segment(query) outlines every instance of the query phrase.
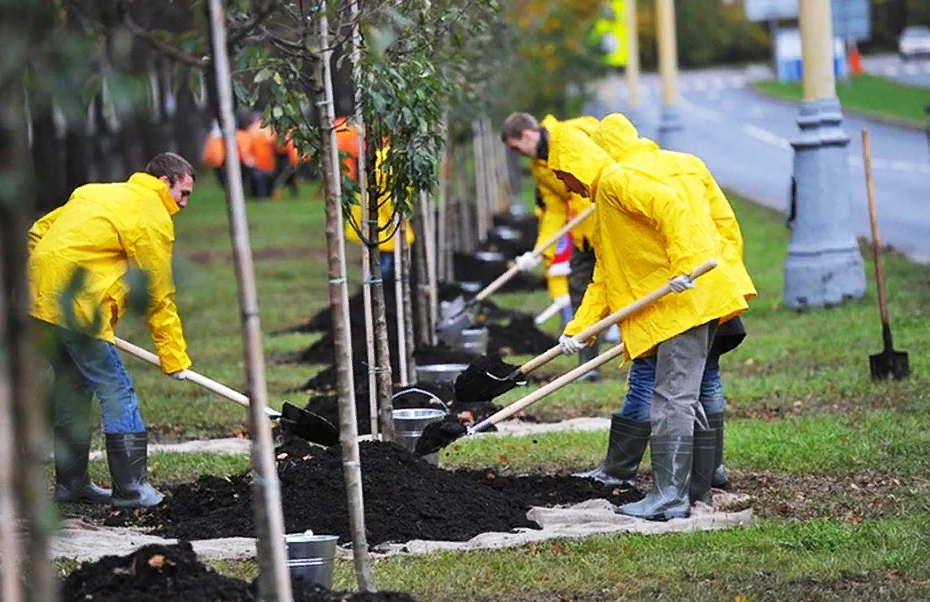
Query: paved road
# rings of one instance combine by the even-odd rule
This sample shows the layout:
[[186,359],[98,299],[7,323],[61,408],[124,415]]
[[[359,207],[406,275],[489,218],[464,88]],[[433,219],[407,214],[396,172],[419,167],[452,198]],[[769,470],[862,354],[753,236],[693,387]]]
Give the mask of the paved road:
[[[784,212],[786,208],[793,156],[790,140],[797,134],[798,107],[793,103],[779,102],[757,94],[749,86],[750,81],[766,75],[767,69],[760,67],[753,70],[732,70],[718,69],[682,73],[679,84],[686,131],[684,137],[685,150],[702,158],[723,186]],[[864,179],[862,170],[860,129],[867,126],[870,131],[878,219],[883,242],[893,245],[917,260],[930,262],[930,147],[925,133],[871,122],[846,116],[842,127],[851,139],[849,146],[853,225],[857,235],[870,236]],[[633,118],[642,135],[655,138],[660,103],[657,77],[653,74],[642,77],[642,108]],[[602,83],[597,102],[589,108],[591,113],[600,116],[608,110],[626,112],[626,86],[619,78]]]
[[[878,75],[908,84],[930,88],[930,58],[922,57],[904,61],[894,54],[864,57],[862,62],[863,70],[869,74]],[[930,102],[930,96],[927,101]]]

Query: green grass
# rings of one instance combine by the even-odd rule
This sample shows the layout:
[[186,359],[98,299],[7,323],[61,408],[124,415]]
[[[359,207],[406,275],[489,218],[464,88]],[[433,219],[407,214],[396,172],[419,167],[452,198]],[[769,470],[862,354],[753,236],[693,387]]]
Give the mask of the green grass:
[[[871,261],[865,252],[866,297],[836,307],[797,312],[782,306],[783,268],[788,235],[781,215],[734,196],[731,200],[744,233],[746,263],[760,293],[743,319],[750,335],[741,347],[721,360],[729,411],[726,463],[738,480],[752,487],[750,504],[761,519],[755,528],[662,536],[613,536],[504,550],[379,559],[374,566],[379,588],[408,591],[422,601],[623,600],[831,600],[866,599],[920,600],[929,598],[930,438],[927,431],[930,331],[926,326],[930,295],[930,266],[914,265],[896,253],[885,254],[886,287],[896,347],[909,352],[913,375],[906,382],[874,383],[869,379],[868,356],[882,348]],[[310,344],[318,335],[270,335],[305,321],[328,302],[321,205],[314,188],[304,188],[300,199],[248,204],[258,283],[271,405],[304,397],[286,392],[312,376],[318,367],[277,362]],[[190,206],[178,217],[176,250],[180,266],[177,298],[196,371],[241,389],[243,374],[236,288],[222,196],[211,182],[200,183]],[[603,457],[606,432],[549,433],[507,438],[480,437],[454,443],[441,454],[441,464],[450,469],[492,467],[509,474],[544,471],[563,474],[591,466]],[[187,383],[177,383],[144,364],[127,359],[138,390],[145,420],[163,438],[243,433],[246,410]],[[627,368],[616,362],[606,367],[607,381],[567,387],[526,410],[540,417],[605,416],[621,406]],[[152,481],[162,485],[207,474],[228,475],[247,470],[248,456],[153,453],[150,459]],[[546,295],[541,293],[494,295],[495,303],[536,313],[547,305]],[[130,315],[120,326],[119,335],[151,348],[142,318]],[[251,579],[255,574],[255,562],[213,562],[221,571]],[[336,587],[354,588],[351,563],[339,561],[336,572]],[[574,358],[560,358],[542,370],[551,375],[575,366]],[[357,251],[350,245],[350,291],[358,286]],[[496,401],[508,404],[533,388],[510,391]],[[105,463],[96,459],[90,467],[94,477],[106,479]],[[557,319],[544,326],[552,334],[558,334]]]
[[[900,120],[919,126],[925,122],[924,107],[930,98],[926,88],[900,83],[877,76],[864,74],[860,76],[850,78],[847,82],[837,81],[836,92],[843,109]],[[801,101],[802,97],[802,86],[800,82],[781,83],[774,81],[763,81],[754,84],[759,91],[784,99]]]

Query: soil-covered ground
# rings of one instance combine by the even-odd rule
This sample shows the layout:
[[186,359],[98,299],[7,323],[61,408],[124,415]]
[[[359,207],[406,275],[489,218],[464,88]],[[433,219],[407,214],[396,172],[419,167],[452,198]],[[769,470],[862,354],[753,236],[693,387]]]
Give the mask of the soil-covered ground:
[[[403,542],[415,539],[463,541],[485,532],[508,532],[518,528],[539,528],[525,517],[530,505],[560,505],[602,497],[618,504],[640,499],[639,491],[604,487],[590,480],[573,477],[502,476],[490,471],[452,472],[427,463],[397,445],[371,441],[360,445],[367,535],[370,546],[385,542]],[[223,478],[205,476],[192,483],[183,483],[168,490],[167,500],[154,509],[114,511],[105,522],[110,525],[134,524],[153,528],[155,534],[185,540],[254,535],[249,473]],[[276,450],[286,532],[302,532],[310,528],[316,533],[338,535],[341,542],[351,540],[340,447],[314,447],[301,440],[288,440]]]
[[[163,602],[169,600],[189,602],[252,602],[258,600],[256,584],[224,576],[203,565],[189,543],[183,542],[176,545],[147,545],[126,556],[107,556],[97,561],[84,563],[63,580],[61,595],[63,602]],[[416,602],[406,593],[383,592],[372,594],[351,594],[331,591],[314,583],[299,579],[292,581],[295,602]]]

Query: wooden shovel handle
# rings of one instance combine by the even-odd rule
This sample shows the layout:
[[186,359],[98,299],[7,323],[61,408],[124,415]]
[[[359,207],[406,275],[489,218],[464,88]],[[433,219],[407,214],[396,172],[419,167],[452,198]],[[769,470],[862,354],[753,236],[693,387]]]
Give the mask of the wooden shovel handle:
[[[592,204],[590,207],[565,224],[562,228],[533,250],[532,254],[539,258],[545,250],[557,242],[563,236],[593,213],[596,207]],[[477,294],[471,301],[473,303],[481,301],[496,291],[508,281],[519,271],[518,266],[514,265]]]
[[[246,407],[250,406],[250,398],[224,385],[191,370],[185,370],[185,379],[230,400]],[[160,366],[160,360],[154,353],[117,337],[114,341],[115,346],[125,352],[156,366]],[[272,418],[280,418],[280,413],[266,406],[265,413]]]
[[502,409],[474,426],[469,432],[480,432],[492,425],[512,416],[518,412],[586,374],[590,371],[621,355],[624,349],[624,344],[620,343],[589,361],[568,372],[560,377]]
[[869,217],[871,230],[872,246],[875,267],[881,322],[886,326],[889,322],[888,312],[886,303],[882,260],[881,245],[878,228],[874,196],[874,189],[872,173],[869,131],[863,127],[861,134],[862,138],[863,164],[865,176]]
[[[572,337],[578,344],[585,344],[589,338],[604,331],[673,291],[667,282],[665,285],[615,312]],[[562,354],[560,346],[556,345],[543,354],[529,361],[518,369],[521,374],[526,375],[551,361]],[[718,265],[715,259],[709,259],[701,264],[691,272],[690,277],[693,280],[713,269]]]

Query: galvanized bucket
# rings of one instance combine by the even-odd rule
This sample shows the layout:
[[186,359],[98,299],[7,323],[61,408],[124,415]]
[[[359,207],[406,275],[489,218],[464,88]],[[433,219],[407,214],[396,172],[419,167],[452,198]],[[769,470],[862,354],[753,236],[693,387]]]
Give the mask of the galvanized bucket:
[[457,376],[467,368],[469,364],[459,363],[452,363],[448,364],[428,364],[416,366],[416,374],[418,382],[426,382],[436,384],[454,384]]
[[301,576],[304,580],[313,582],[330,589],[332,585],[335,553],[338,537],[334,535],[315,535],[310,531],[302,533],[285,535],[288,558],[288,568],[293,580]]
[[[429,424],[443,419],[446,415],[446,411],[435,409],[399,409],[393,411],[393,418],[395,429],[395,439],[398,444],[413,452],[424,428]],[[438,465],[438,452],[422,457],[433,465]]]
[[465,352],[471,355],[478,356],[485,355],[487,352],[488,340],[489,336],[487,327],[479,328],[468,328],[462,331],[461,345],[461,349]]

